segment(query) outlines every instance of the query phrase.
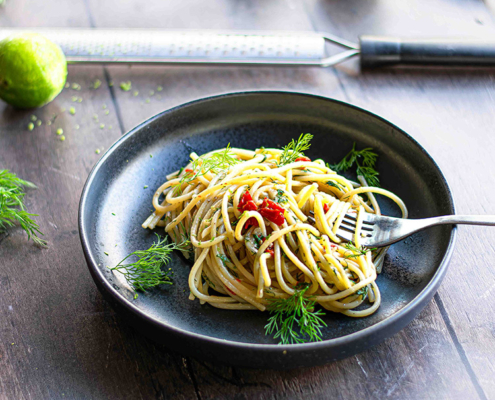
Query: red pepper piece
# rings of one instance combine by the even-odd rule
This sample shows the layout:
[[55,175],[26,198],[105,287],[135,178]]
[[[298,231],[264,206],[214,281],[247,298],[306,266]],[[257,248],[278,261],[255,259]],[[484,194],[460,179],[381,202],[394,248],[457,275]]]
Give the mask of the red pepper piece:
[[225,287],[231,294],[236,295],[236,293],[231,290],[227,287],[225,285]]
[[266,208],[273,209],[279,211],[283,213],[284,212],[284,208],[282,207],[277,203],[269,199],[265,198],[262,203],[261,208]]
[[184,172],[188,173],[192,173],[195,172],[191,169],[188,168],[184,170],[186,171]]
[[280,226],[284,223],[285,219],[283,213],[278,210],[274,209],[266,208],[262,208],[258,211],[263,217],[272,222]]
[[244,226],[245,229],[249,229],[251,226],[258,227],[259,225],[259,224],[256,218],[252,217],[246,221],[246,222]]
[[241,211],[256,211],[258,208],[254,202],[255,201],[251,201],[253,200],[249,201],[243,206],[243,210]]
[[245,211],[244,208],[248,202],[251,202],[256,206],[249,192],[250,191],[246,191],[241,198],[238,205],[238,210],[242,212]]
[[330,208],[328,204],[325,203],[323,206],[324,213],[327,213],[328,212]]
[[311,159],[307,157],[299,157],[295,159],[295,162],[311,162]]
[[[272,255],[273,257],[274,255],[274,243],[271,243],[267,248],[265,251],[265,253],[268,253]],[[263,237],[262,241],[262,245],[266,240],[267,238]]]

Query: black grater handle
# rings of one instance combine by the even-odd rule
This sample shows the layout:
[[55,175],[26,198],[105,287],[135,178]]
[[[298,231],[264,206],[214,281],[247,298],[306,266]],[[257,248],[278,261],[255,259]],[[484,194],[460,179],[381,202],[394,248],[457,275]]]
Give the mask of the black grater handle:
[[362,68],[370,68],[395,64],[465,65],[495,65],[495,40],[486,40],[462,38],[422,39],[409,39],[381,36],[362,35],[360,39],[360,60]]

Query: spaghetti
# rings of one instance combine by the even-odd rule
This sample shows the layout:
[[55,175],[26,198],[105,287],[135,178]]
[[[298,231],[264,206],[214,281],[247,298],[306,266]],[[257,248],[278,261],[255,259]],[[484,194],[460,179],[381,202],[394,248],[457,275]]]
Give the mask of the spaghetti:
[[[223,309],[264,311],[273,299],[284,299],[294,294],[298,286],[304,284],[307,289],[304,294],[326,309],[353,317],[364,317],[376,311],[380,304],[380,293],[375,281],[382,268],[386,249],[368,249],[360,247],[361,227],[364,212],[381,214],[374,194],[381,194],[390,198],[401,208],[403,218],[407,218],[407,210],[401,199],[385,189],[369,186],[362,176],[358,177],[359,183],[351,181],[335,172],[320,159],[312,161],[306,157],[297,157],[296,150],[260,149],[253,151],[228,147],[199,156],[192,152],[190,162],[186,167],[167,176],[167,181],[158,188],[153,197],[154,211],[143,224],[143,228],[163,227],[177,244],[189,239],[190,244],[184,255],[195,260],[189,275],[190,298]],[[353,244],[342,242],[336,233],[346,213],[356,213],[357,225]],[[358,307],[366,301],[367,307]]]

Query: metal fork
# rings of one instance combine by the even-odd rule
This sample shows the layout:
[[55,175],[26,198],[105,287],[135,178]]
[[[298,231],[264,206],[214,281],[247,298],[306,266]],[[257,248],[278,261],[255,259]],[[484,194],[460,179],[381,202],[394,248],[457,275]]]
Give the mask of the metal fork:
[[[417,232],[432,226],[450,224],[459,224],[478,225],[495,226],[495,215],[482,215],[478,216],[474,215],[451,215],[420,219],[405,219],[382,216],[378,216],[373,214],[365,213],[362,227],[360,245],[368,247],[383,247],[399,241]],[[347,241],[354,242],[354,236],[356,225],[356,214],[346,214],[339,228],[336,232],[337,236]]]

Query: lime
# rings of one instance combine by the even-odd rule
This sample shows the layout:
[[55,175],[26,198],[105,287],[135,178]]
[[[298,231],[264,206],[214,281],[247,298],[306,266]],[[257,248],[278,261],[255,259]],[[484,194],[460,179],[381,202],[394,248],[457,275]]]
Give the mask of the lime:
[[12,105],[19,108],[30,108],[39,107],[53,100],[60,92],[64,86],[67,74],[67,65],[65,57],[60,47],[43,36],[35,33],[20,33],[8,37],[0,41],[0,98]]

